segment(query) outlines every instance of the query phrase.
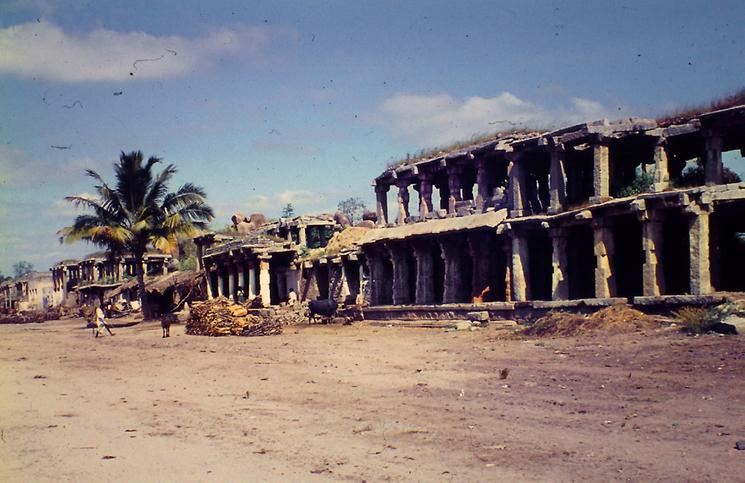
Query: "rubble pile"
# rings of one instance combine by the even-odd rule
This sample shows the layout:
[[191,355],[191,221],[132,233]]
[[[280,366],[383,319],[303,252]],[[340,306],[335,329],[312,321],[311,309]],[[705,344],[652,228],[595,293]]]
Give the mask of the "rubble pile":
[[660,325],[651,317],[625,304],[617,304],[602,309],[590,315],[587,315],[557,311],[553,311],[539,318],[535,323],[521,331],[522,335],[533,336],[574,336],[600,332],[614,334],[656,329]]
[[276,314],[276,318],[278,319],[282,326],[290,326],[304,324],[308,324],[308,318],[302,310],[297,309],[289,307],[282,307],[277,310]]
[[231,335],[246,336],[279,335],[282,331],[280,320],[271,311],[263,310],[249,310],[245,306],[234,303],[223,297],[203,302],[194,302],[191,308],[191,315],[186,324],[186,333],[192,335],[223,336]]
[[27,311],[23,312],[10,314],[0,314],[0,324],[14,324],[37,323],[41,323],[47,320],[52,320],[55,318],[43,312],[37,311]]

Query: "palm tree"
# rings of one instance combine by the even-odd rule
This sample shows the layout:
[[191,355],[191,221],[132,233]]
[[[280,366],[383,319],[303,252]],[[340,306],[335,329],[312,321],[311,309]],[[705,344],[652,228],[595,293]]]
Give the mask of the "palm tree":
[[153,166],[161,162],[160,158],[150,157],[145,163],[142,151],[134,151],[127,154],[122,152],[118,163],[114,163],[116,183],[110,187],[97,172],[89,169],[85,173],[96,181],[94,187],[99,199],[82,196],[69,196],[64,199],[93,212],[77,216],[72,226],[64,228],[58,233],[69,243],[82,239],[103,247],[114,253],[130,252],[135,261],[137,282],[144,318],[148,320],[151,316],[145,293],[144,273],[142,261],[147,248],[151,246],[165,253],[174,253],[178,248],[178,236],[192,236],[205,227],[214,216],[212,208],[206,204],[206,196],[203,189],[191,183],[186,183],[175,192],[169,192],[167,184],[177,169],[171,164],[159,173],[154,173]]

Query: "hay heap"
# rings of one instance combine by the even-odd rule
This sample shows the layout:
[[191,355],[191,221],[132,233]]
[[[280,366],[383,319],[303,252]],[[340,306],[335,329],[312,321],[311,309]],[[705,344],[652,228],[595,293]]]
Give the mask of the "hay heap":
[[625,304],[617,304],[602,309],[590,315],[579,314],[564,312],[550,312],[537,320],[534,324],[524,329],[521,333],[522,335],[542,337],[547,336],[574,336],[601,332],[615,334],[633,332],[657,328],[658,324],[653,318]]
[[192,335],[223,336],[232,335],[247,336],[280,335],[282,331],[280,320],[265,311],[249,311],[246,307],[234,303],[223,297],[215,299],[203,302],[194,302],[191,308],[191,315],[189,320],[186,324],[186,333]]

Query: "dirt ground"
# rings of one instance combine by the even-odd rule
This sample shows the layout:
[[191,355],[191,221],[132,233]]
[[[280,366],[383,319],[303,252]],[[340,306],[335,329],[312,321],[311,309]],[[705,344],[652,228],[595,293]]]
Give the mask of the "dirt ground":
[[[290,327],[282,336],[213,338],[183,335],[183,326],[173,326],[171,338],[161,339],[159,326],[151,323],[115,329],[115,337],[94,338],[79,319],[18,326],[0,326],[0,481],[243,481],[402,480],[411,481],[596,480],[742,481],[745,476],[745,451],[734,450],[735,441],[745,439],[745,337],[687,337],[673,332],[559,339],[505,340],[492,328],[471,332],[448,332],[432,329],[373,327],[367,325]],[[510,369],[506,379],[499,379],[503,368]]]

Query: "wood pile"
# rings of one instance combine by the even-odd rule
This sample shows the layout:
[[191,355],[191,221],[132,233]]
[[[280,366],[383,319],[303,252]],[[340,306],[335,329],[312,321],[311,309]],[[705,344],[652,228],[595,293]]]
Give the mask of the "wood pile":
[[203,302],[194,302],[191,308],[191,315],[189,320],[186,324],[186,333],[193,335],[222,336],[233,335],[250,336],[273,335],[281,334],[281,322],[269,312],[249,311],[246,307],[234,303],[223,297],[215,299]]

